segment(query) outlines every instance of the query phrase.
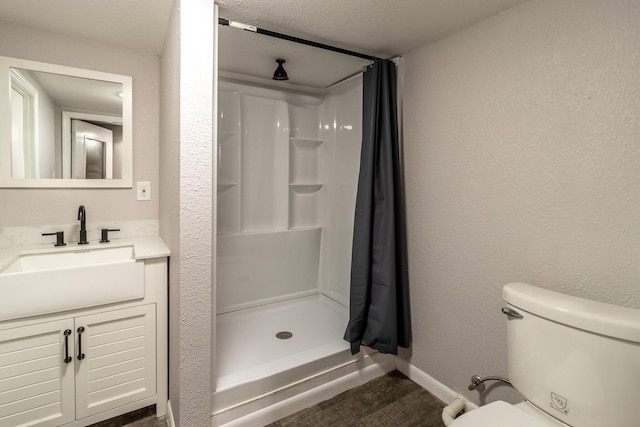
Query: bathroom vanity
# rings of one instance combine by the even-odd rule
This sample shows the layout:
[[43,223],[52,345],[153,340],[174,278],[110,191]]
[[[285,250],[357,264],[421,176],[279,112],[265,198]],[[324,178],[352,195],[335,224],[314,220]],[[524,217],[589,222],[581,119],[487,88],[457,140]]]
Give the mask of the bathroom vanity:
[[125,242],[95,243],[80,247],[71,244],[65,248],[39,247],[8,248],[0,250],[0,408],[0,427],[23,425],[54,426],[84,426],[144,407],[155,404],[158,416],[166,414],[167,402],[167,272],[169,251],[159,237],[131,238]]

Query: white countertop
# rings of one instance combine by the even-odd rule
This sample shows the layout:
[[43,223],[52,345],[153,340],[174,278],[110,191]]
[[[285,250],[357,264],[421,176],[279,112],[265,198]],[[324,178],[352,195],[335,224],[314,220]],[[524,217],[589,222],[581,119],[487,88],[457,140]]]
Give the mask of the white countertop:
[[104,243],[92,242],[86,245],[79,246],[77,243],[68,243],[66,246],[56,247],[52,244],[38,245],[20,245],[0,248],[0,271],[23,254],[62,251],[88,250],[111,247],[133,246],[135,259],[138,260],[166,257],[170,256],[170,251],[161,238],[157,236],[151,237],[134,237],[118,239],[113,239],[108,243]]

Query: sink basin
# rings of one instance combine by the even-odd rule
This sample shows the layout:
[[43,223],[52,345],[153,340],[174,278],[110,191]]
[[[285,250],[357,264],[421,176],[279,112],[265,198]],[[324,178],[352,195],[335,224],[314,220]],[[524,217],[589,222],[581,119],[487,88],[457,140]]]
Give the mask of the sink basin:
[[4,320],[76,309],[136,299],[144,297],[144,262],[136,261],[133,246],[83,248],[63,248],[55,250],[23,253],[16,259],[0,271],[0,320]]
[[132,245],[123,247],[105,248],[100,248],[92,250],[79,250],[60,252],[28,253],[22,255],[16,260],[0,272],[1,274],[21,272],[30,272],[34,271],[86,266],[127,261],[135,259]]

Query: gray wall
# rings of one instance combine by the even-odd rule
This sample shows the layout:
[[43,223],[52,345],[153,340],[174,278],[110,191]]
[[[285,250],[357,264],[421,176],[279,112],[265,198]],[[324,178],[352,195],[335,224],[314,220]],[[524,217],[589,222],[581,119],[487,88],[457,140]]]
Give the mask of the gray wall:
[[78,204],[85,204],[89,222],[131,221],[136,220],[156,220],[159,216],[158,201],[161,193],[154,191],[159,182],[158,162],[159,150],[159,70],[158,57],[133,51],[8,23],[0,22],[0,55],[133,76],[133,182],[140,181],[150,181],[152,186],[152,201],[136,202],[136,189],[102,189],[98,190],[82,189],[0,189],[0,198],[2,205],[0,212],[0,227],[18,227],[73,223],[77,217]]
[[[640,247],[640,2],[634,1],[568,0],[532,0],[476,25],[406,55],[404,119],[407,206],[414,340],[413,351],[402,353],[410,362],[445,384],[477,399],[478,393],[465,391],[471,375],[507,375],[505,320],[500,312],[502,286],[515,280],[567,293],[640,309],[639,275]],[[516,397],[502,388],[487,395],[487,400]]]

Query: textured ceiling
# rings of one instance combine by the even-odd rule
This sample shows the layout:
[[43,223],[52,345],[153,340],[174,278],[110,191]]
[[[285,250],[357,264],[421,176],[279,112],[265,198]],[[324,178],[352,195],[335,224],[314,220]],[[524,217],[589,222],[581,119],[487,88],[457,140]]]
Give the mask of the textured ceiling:
[[[394,57],[439,39],[525,1],[520,0],[217,0],[221,17],[247,24],[380,57]],[[173,0],[0,0],[0,20],[43,29],[52,32],[85,38],[153,54],[161,53]],[[276,66],[275,59],[281,57],[288,61],[285,65],[290,77],[289,83],[322,89],[357,72],[366,61],[227,27],[220,27],[220,70],[262,79],[274,84],[270,78]]]
[[389,57],[405,53],[452,33],[523,2],[522,0],[321,0],[217,0],[221,17],[302,37],[308,37],[318,41],[362,51],[376,56]]
[[[375,56],[388,58],[403,54],[453,33],[525,1],[523,0],[348,0],[217,0],[220,17],[270,30]],[[231,28],[225,27],[220,29],[220,69],[269,79],[276,67],[275,59],[281,57],[287,60],[286,68],[292,83],[320,88],[324,88],[357,72],[367,61],[282,41],[266,36]]]

